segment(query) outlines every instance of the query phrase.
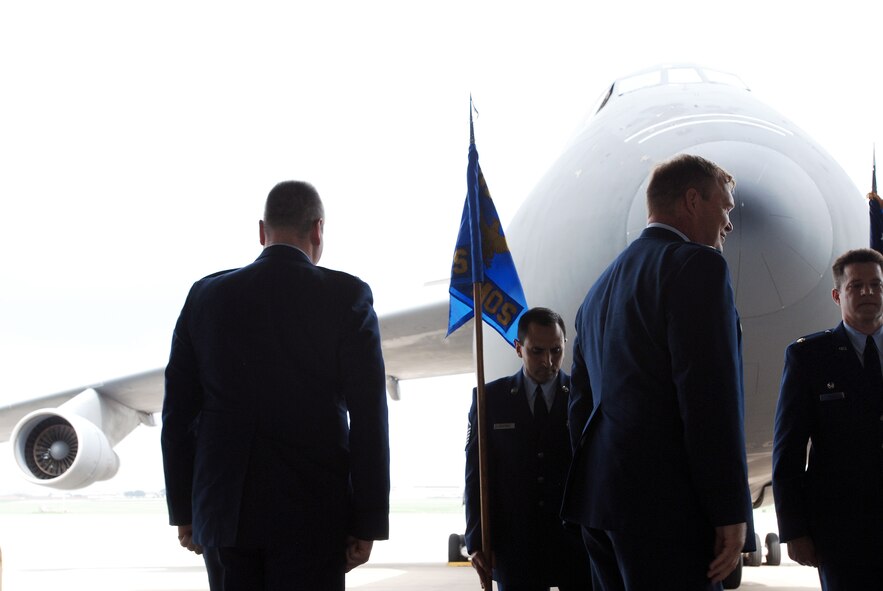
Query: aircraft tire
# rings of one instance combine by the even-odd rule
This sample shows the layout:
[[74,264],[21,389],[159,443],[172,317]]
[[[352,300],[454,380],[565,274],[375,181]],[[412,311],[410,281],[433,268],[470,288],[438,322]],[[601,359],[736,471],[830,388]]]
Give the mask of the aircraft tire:
[[776,533],[768,533],[765,539],[765,545],[767,549],[766,560],[766,564],[772,566],[779,566],[781,563],[781,546],[779,538]]
[[452,533],[449,537],[448,542],[448,562],[462,562],[465,560],[461,552],[461,534]]
[[755,533],[755,539],[756,549],[752,552],[746,553],[746,560],[745,562],[747,566],[758,567],[762,565],[763,561],[763,547],[761,544],[760,535]]
[[722,584],[724,589],[738,589],[741,585],[743,562],[741,556],[737,566],[723,581]]

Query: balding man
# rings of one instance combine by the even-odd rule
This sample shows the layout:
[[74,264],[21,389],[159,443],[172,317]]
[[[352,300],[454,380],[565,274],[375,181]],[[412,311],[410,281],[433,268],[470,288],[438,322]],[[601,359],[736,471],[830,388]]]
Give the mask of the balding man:
[[[388,538],[389,451],[385,381],[378,324],[369,287],[354,276],[317,267],[324,245],[324,209],[316,190],[306,182],[280,182],[268,196],[259,229],[263,253],[249,266],[208,276],[193,285],[176,325],[166,375],[162,443],[170,523],[177,526],[182,546],[216,548],[222,568],[224,590],[344,590],[344,572],[369,560],[373,541]],[[195,439],[191,427],[198,421]]]

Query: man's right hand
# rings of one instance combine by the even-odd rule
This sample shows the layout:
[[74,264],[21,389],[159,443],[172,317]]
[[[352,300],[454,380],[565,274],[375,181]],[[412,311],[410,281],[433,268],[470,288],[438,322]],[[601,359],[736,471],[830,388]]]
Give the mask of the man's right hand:
[[808,536],[803,536],[787,542],[789,558],[802,565],[814,567],[818,567],[818,560],[813,540]]
[[353,569],[365,563],[369,560],[373,547],[373,540],[362,540],[351,536],[347,538],[345,555],[346,559],[345,564],[345,572],[349,572]]
[[742,552],[747,532],[747,523],[740,523],[715,527],[715,558],[709,566],[707,574],[708,578],[715,583],[723,581],[738,565]]
[[202,547],[199,545],[193,542],[192,538],[193,528],[191,523],[186,525],[177,525],[179,545],[199,555],[203,553]]
[[481,587],[487,591],[492,591],[492,561],[487,558],[480,549],[470,555],[469,559],[472,565],[480,577]]

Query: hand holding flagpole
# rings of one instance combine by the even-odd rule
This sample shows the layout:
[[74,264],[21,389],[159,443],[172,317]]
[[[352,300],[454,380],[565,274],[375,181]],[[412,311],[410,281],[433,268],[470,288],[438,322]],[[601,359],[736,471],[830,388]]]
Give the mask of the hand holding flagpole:
[[487,321],[513,348],[517,332],[518,320],[527,307],[522,288],[502,230],[501,224],[479,165],[474,136],[472,99],[470,95],[470,141],[467,174],[467,193],[452,265],[448,335],[473,318],[482,319],[475,322],[476,386],[476,411],[480,500],[481,550],[475,553],[473,564],[480,576],[482,587],[490,591],[492,584],[493,553],[490,523],[490,506],[488,444],[486,412],[482,324]]

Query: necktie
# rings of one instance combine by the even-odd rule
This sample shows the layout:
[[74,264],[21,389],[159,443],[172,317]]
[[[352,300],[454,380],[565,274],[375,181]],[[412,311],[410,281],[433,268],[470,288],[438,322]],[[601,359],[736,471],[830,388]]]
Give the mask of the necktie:
[[535,395],[534,410],[534,417],[538,430],[542,431],[545,427],[548,421],[548,408],[545,401],[542,389],[538,384]]
[[879,353],[874,340],[872,336],[868,335],[866,341],[864,353],[864,369],[867,380],[872,388],[872,392],[879,392],[883,387],[883,375],[881,375],[881,367],[879,357]]

